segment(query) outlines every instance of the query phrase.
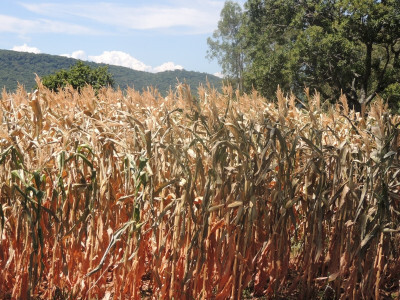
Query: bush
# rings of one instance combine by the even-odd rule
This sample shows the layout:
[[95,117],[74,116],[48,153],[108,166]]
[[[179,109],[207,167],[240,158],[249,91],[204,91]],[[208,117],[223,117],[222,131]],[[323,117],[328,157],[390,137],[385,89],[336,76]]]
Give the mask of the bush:
[[109,86],[113,86],[114,82],[112,75],[108,72],[108,68],[107,66],[95,68],[92,68],[81,61],[79,61],[73,66],[67,70],[63,69],[59,71],[54,74],[51,74],[42,78],[43,85],[52,90],[57,92],[61,89],[70,84],[75,90],[76,88],[79,92],[82,87],[87,85],[91,85],[96,91],[103,87]]
[[391,108],[392,112],[395,113],[400,114],[400,83],[394,83],[390,85],[389,85],[384,91],[382,95],[383,99],[387,100],[390,108]]

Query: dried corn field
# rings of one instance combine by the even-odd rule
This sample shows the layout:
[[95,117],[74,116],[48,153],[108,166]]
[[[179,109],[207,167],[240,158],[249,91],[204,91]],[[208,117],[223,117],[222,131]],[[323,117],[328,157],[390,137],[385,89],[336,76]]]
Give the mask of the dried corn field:
[[389,116],[380,100],[370,107],[365,118],[350,110],[343,96],[336,106],[321,108],[319,95],[309,96],[307,108],[297,109],[295,97],[286,97],[278,90],[276,103],[267,102],[256,93],[240,96],[227,86],[222,94],[201,86],[195,95],[186,85],[180,85],[164,99],[154,89],[140,93],[130,88],[124,92],[105,89],[96,94],[90,87],[79,92],[69,89],[56,94],[44,88],[38,80],[39,91],[28,95],[22,87],[14,94],[2,93],[0,116],[0,299],[236,299],[262,296],[269,298],[381,299],[399,296],[400,264],[400,210],[399,117]]

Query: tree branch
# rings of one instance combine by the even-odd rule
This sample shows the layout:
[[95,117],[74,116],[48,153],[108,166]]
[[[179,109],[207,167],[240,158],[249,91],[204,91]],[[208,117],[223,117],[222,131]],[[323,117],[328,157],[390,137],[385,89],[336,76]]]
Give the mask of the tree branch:
[[387,67],[390,60],[390,54],[389,47],[387,44],[386,49],[386,60],[385,64],[383,68],[379,74],[378,78],[378,83],[376,88],[373,93],[372,93],[367,97],[363,103],[367,104],[374,99],[375,96],[384,89],[383,82],[384,77],[384,73],[386,72]]

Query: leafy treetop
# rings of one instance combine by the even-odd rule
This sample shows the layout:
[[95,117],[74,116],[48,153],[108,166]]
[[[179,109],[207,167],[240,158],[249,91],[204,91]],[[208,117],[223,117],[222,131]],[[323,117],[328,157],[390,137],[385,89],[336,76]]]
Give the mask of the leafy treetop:
[[[305,87],[317,90],[325,99],[336,100],[342,93],[346,95],[352,105],[359,108],[367,104],[378,95],[400,103],[400,0],[249,0],[245,3],[240,31],[240,49],[245,56],[246,67],[243,73],[245,90],[256,89],[268,98],[274,97],[278,84],[285,90],[294,92],[298,97],[302,97]],[[217,48],[218,51],[227,53],[225,48]],[[211,49],[215,49],[214,45],[210,44]],[[227,18],[223,13],[221,18]]]
[[209,47],[207,54],[207,58],[211,60],[216,59],[221,66],[222,72],[226,79],[233,84],[238,86],[240,90],[243,88],[243,74],[245,63],[242,45],[242,36],[240,35],[240,31],[243,20],[243,14],[242,9],[238,3],[231,1],[226,1],[224,6],[220,14],[221,19],[218,23],[218,28],[214,31],[212,37],[207,38],[207,43]]
[[96,91],[103,87],[109,86],[113,86],[114,82],[112,75],[108,71],[108,67],[106,66],[96,68],[92,68],[81,61],[78,61],[75,65],[71,67],[67,70],[64,69],[60,70],[54,74],[51,74],[42,78],[43,85],[50,89],[57,92],[60,88],[64,88],[65,86],[70,85],[75,89],[79,90],[87,85],[91,85]]

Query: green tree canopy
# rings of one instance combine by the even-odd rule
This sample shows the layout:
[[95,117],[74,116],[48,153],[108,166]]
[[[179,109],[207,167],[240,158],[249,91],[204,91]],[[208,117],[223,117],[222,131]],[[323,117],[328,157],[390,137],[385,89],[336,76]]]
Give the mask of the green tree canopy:
[[[396,100],[400,89],[400,0],[248,0],[245,4],[239,38],[235,37],[241,41],[239,50],[245,52],[248,63],[244,72],[245,86],[248,90],[254,87],[266,97],[274,97],[277,85],[288,91],[292,91],[298,96],[302,95],[305,87],[318,90],[326,99],[336,99],[343,92],[353,105],[359,107],[369,102],[379,94]],[[220,23],[216,32],[223,36],[220,27],[225,23]],[[224,20],[230,19],[221,12]],[[225,11],[235,16],[235,12]],[[219,60],[222,66],[223,60]]]
[[107,66],[95,68],[92,68],[81,61],[79,61],[73,66],[67,70],[63,69],[53,74],[43,77],[42,80],[43,85],[52,90],[57,91],[61,88],[63,88],[67,85],[71,85],[75,89],[79,90],[83,87],[87,85],[91,85],[96,91],[102,87],[109,86],[113,86],[114,82],[112,75],[108,72],[108,68]]
[[223,75],[234,84],[238,84],[240,90],[242,88],[243,83],[242,81],[245,62],[244,61],[244,55],[242,47],[242,37],[240,34],[240,30],[243,22],[243,14],[242,9],[238,3],[231,1],[226,1],[224,6],[220,14],[221,19],[218,23],[218,28],[214,32],[212,36],[207,39],[209,49],[206,56],[210,59],[216,59],[222,68]]

